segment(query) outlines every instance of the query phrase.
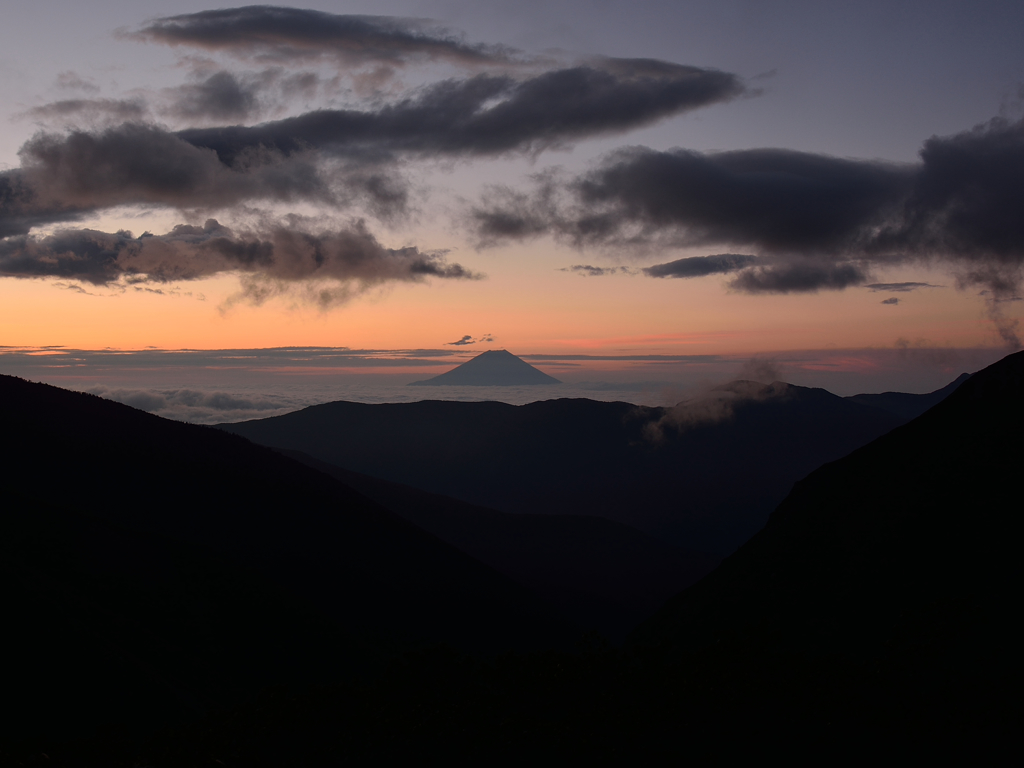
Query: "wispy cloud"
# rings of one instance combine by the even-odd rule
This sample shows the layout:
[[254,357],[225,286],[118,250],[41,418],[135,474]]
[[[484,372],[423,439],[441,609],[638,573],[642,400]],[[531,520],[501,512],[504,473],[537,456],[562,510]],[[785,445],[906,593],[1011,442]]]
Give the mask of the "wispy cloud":
[[476,338],[470,335],[466,335],[455,341],[445,343],[446,346],[465,346],[480,343],[494,342],[493,335],[488,333]]
[[886,292],[908,292],[923,288],[940,288],[944,286],[920,282],[900,282],[896,283],[874,283],[863,286],[873,292],[883,291]]
[[438,59],[468,65],[508,62],[518,52],[506,47],[467,43],[461,35],[421,19],[379,16],[341,15],[312,10],[269,6],[248,6],[239,8],[211,10],[159,18],[135,30],[121,30],[121,36],[148,42],[228,52],[239,56],[286,61],[322,58],[334,59],[346,65],[384,62],[391,65],[402,65],[426,59]]
[[559,271],[570,272],[585,277],[596,277],[614,275],[618,274],[633,275],[637,273],[636,269],[624,266],[599,267],[591,265],[583,265],[581,264],[559,269]]

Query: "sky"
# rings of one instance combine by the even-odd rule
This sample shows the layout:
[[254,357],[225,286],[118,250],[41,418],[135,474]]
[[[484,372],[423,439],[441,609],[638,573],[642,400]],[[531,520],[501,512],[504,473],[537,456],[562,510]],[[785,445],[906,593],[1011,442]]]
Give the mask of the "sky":
[[[315,3],[222,7],[200,2],[58,2],[6,3],[0,49],[0,371],[86,387],[123,386],[130,367],[150,385],[181,383],[194,374],[215,388],[225,350],[343,348],[360,354],[323,353],[331,363],[260,363],[262,370],[420,378],[485,349],[506,348],[567,380],[662,386],[737,374],[759,361],[794,380],[844,392],[890,389],[924,391],[1020,347],[1024,210],[1024,5],[1011,2],[433,2]],[[198,351],[172,366],[146,349]],[[112,367],[100,351],[112,349],[139,363]]]

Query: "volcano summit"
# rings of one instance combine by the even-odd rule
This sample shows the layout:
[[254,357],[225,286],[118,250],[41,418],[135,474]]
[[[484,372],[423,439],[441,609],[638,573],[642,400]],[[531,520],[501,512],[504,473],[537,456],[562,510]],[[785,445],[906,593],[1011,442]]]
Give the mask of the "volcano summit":
[[413,382],[409,385],[422,386],[504,386],[561,384],[560,381],[544,373],[506,350],[488,350],[450,371],[430,379]]

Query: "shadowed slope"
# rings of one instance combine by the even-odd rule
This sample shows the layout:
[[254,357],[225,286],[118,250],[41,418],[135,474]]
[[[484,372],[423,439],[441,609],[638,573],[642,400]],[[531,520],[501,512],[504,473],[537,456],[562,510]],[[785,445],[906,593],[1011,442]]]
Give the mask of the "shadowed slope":
[[517,407],[495,402],[426,402],[371,405],[343,402],[314,406],[295,413],[219,427],[265,445],[302,451],[323,461],[352,470],[505,512],[594,515],[624,523],[693,551],[730,552],[760,528],[796,481],[822,464],[843,456],[903,422],[895,415],[837,397],[825,391],[779,384],[768,387],[747,381],[722,390],[711,408],[705,400],[671,409],[577,399],[550,400]]
[[547,385],[560,384],[560,381],[546,374],[505,350],[489,350],[447,372],[430,379],[412,382],[411,385],[422,386],[494,386]]
[[11,628],[4,649],[13,663],[5,664],[0,685],[12,703],[0,729],[0,739],[45,736],[57,738],[86,734],[99,726],[115,724],[132,732],[195,716],[250,696],[266,686],[340,680],[378,668],[394,647],[342,629],[313,606],[259,574],[209,550],[169,537],[131,530],[15,493],[4,501],[12,507],[0,518],[0,590],[5,626]]
[[704,553],[683,551],[620,523],[592,516],[570,515],[529,515],[498,512],[346,470],[319,461],[297,451],[283,451],[288,455],[336,478],[413,523],[530,588],[559,608],[563,616],[584,628],[597,629],[614,642],[621,642],[627,633],[680,590],[696,582],[719,564],[721,558]]
[[[42,704],[78,697],[97,685],[97,704],[87,715],[116,719],[125,712],[126,691],[145,688],[149,715],[219,702],[272,681],[321,680],[330,669],[358,666],[364,659],[347,659],[360,644],[330,639],[332,635],[383,638],[393,644],[445,641],[463,649],[486,652],[542,647],[566,638],[566,629],[549,615],[548,608],[526,589],[323,474],[245,440],[214,429],[168,421],[101,398],[0,376],[0,423],[9,450],[4,468],[8,483],[2,517],[3,581],[9,626],[48,627],[29,631],[23,652],[19,665],[7,671],[7,695],[56,690]],[[61,676],[74,666],[87,671],[92,656],[109,659],[110,673],[88,673],[77,683]],[[52,663],[64,657],[80,659],[70,666]],[[160,696],[178,690],[166,708]],[[220,669],[217,658],[228,658],[227,671]],[[48,721],[37,712],[35,724]]]
[[91,764],[72,749],[46,749],[54,765],[198,765],[211,761],[250,766],[419,763],[532,765],[540,757],[554,763],[641,764],[747,762],[777,755],[791,762],[870,760],[886,754],[953,760],[991,762],[985,750],[1008,752],[1017,744],[1019,717],[1019,495],[1024,357],[1018,355],[978,375],[947,402],[907,426],[816,472],[796,488],[765,530],[710,576],[672,601],[623,652],[585,646],[578,652],[503,656],[486,663],[445,652],[413,655],[363,686],[339,686],[298,696],[270,695],[129,751],[119,763],[106,756],[125,752],[122,739],[107,739]]
[[904,707],[924,718],[1012,717],[1000,696],[1008,694],[1019,679],[1021,633],[1014,607],[1020,602],[1021,469],[1024,453],[1024,353],[1017,353],[972,376],[944,401],[919,418],[801,480],[773,514],[767,526],[708,577],[675,598],[634,633],[635,643],[680,652],[716,648],[738,649],[732,663],[773,664],[787,654],[808,670],[819,659],[843,659],[861,669],[867,685],[877,685],[871,706],[883,710]]

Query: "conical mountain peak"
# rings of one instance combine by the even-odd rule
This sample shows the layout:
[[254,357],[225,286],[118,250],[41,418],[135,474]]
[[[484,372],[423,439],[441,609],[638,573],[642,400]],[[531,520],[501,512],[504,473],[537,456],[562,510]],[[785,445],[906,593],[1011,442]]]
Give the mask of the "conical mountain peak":
[[430,379],[412,382],[412,385],[445,386],[507,386],[560,384],[560,381],[544,373],[507,350],[502,349],[486,351],[450,371]]

